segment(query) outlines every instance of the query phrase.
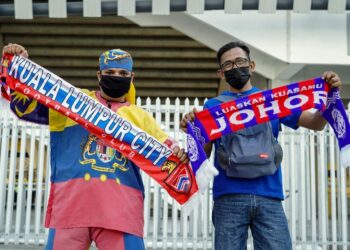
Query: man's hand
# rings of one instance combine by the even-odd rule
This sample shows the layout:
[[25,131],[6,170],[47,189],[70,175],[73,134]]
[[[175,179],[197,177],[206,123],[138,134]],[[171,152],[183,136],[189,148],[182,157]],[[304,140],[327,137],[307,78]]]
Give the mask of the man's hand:
[[187,164],[189,161],[187,153],[183,150],[185,149],[180,149],[180,147],[176,146],[175,146],[173,150],[173,154],[179,158],[182,163]]
[[323,79],[329,84],[331,88],[337,87],[341,87],[342,83],[340,78],[335,72],[327,71],[323,73],[322,79]]
[[190,112],[184,115],[180,123],[180,128],[185,132],[187,132],[187,122],[190,121],[190,122],[194,121],[195,117],[195,113],[197,113],[198,112],[196,108],[194,108],[193,111]]
[[22,57],[28,58],[29,55],[28,54],[27,50],[22,46],[18,44],[13,44],[9,43],[8,45],[4,46],[2,53],[7,53],[17,55],[24,56]]

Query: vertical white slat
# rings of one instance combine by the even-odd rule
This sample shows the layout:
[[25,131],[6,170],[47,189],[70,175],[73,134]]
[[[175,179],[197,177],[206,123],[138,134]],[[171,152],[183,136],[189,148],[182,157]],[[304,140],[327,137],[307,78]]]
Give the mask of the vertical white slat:
[[139,97],[137,97],[136,101],[136,105],[141,107],[142,105],[142,99]]
[[32,0],[14,0],[14,7],[15,15],[15,19],[33,19],[33,9]]
[[331,221],[332,229],[331,227],[332,237],[332,249],[335,250],[337,249],[337,225],[336,196],[336,190],[335,163],[336,165],[335,158],[335,149],[336,151],[335,144],[335,139],[333,134],[329,134],[329,147],[330,163],[331,193]]
[[150,177],[142,172],[143,174],[143,181],[145,189],[144,209],[144,238],[145,242],[148,242],[150,234],[149,230],[150,220],[150,202],[151,198],[150,189]]
[[152,14],[155,15],[169,15],[170,13],[170,0],[152,0]]
[[301,230],[300,231],[302,244],[301,247],[305,246],[306,247],[307,236],[307,232],[306,211],[306,175],[307,169],[305,159],[306,146],[305,144],[306,138],[305,133],[305,129],[300,129],[300,174],[301,172],[300,181],[300,200],[299,198],[300,204],[300,220],[299,222]]
[[[182,229],[183,235],[182,242],[183,246],[182,249],[185,250],[187,249],[188,238],[189,228],[189,224],[188,220],[189,218],[185,213],[181,213],[181,217],[183,220],[182,219],[183,231]],[[184,102],[184,110],[182,111],[186,112],[185,111],[190,109],[190,103],[188,98],[186,98]],[[186,140],[185,141],[183,137],[185,136],[184,133],[180,133],[182,145],[184,145]],[[175,121],[177,126],[180,122],[180,120],[176,121]],[[190,215],[193,216],[193,214]]]
[[348,249],[349,246],[347,245],[349,244],[348,239],[348,218],[347,203],[346,174],[346,169],[342,167],[340,167],[341,190],[341,194],[342,220],[342,242],[343,250]]
[[193,110],[193,108],[197,108],[195,109],[199,110],[199,101],[197,97],[196,99],[195,97],[193,106],[191,110],[188,110],[188,112]]
[[[198,242],[198,232],[199,214],[199,210],[201,207],[201,203],[199,206],[194,209],[193,214],[193,224],[192,237],[192,241],[194,245],[192,248],[192,249],[197,250],[198,248],[197,244]],[[201,247],[200,249],[202,249]]]
[[[151,229],[150,231],[151,219],[150,215],[151,209],[151,203],[153,187],[153,183],[151,179],[148,175],[144,174],[145,195],[144,206],[144,217],[145,221],[144,230],[144,238],[146,242],[149,242],[152,238]],[[151,103],[151,99],[150,98],[146,98],[145,107],[146,112],[150,112]],[[137,100],[137,105],[141,106],[142,101],[140,97]]]
[[311,4],[312,0],[294,0],[293,3],[293,11],[297,13],[309,13],[311,9]]
[[[278,139],[280,144],[282,148],[282,151],[285,152],[286,152],[285,139],[285,133],[284,128],[283,130],[279,135]],[[282,183],[285,183],[285,166],[284,168],[285,159],[284,159],[281,164],[282,168],[281,167],[282,175]],[[285,201],[283,201],[282,204],[284,211],[285,209]],[[283,190],[283,194],[285,198],[285,190]]]
[[[153,225],[149,228],[151,229],[152,228],[150,237],[151,239],[151,244],[152,248],[157,248],[157,233],[158,229],[157,225],[158,215],[158,211],[156,211],[157,207],[158,201],[155,200],[159,198],[157,193],[158,193],[157,183],[151,178],[150,181],[150,194],[151,200],[152,202],[152,197],[153,195],[152,212],[153,210],[152,215],[153,217],[150,216],[150,225]],[[148,97],[146,100],[146,111],[149,112],[154,118],[154,112],[152,112],[152,103],[150,98]],[[151,206],[151,201],[150,204]]]
[[17,154],[18,132],[18,121],[19,120],[15,119],[12,125],[11,136],[10,162],[9,168],[8,187],[6,207],[6,212],[5,233],[5,240],[6,242],[9,238],[10,233],[12,226],[12,220],[13,212],[14,200],[15,180],[16,166]]
[[43,187],[42,189],[43,181],[44,157],[45,153],[44,151],[45,149],[45,131],[41,129],[40,131],[39,150],[39,156],[37,168],[36,192],[35,215],[35,219],[34,230],[37,243],[39,239],[39,235],[42,228],[41,220],[42,216],[42,200],[43,192],[42,194]]
[[169,195],[168,194],[165,190],[162,190],[163,196],[163,215],[162,232],[162,248],[165,250],[167,249],[168,241],[168,203],[170,199]]
[[337,179],[336,177],[337,184],[336,182],[337,190],[337,212],[338,216],[337,227],[337,231],[339,235],[339,244],[342,244],[342,224],[344,213],[343,215],[342,206],[342,200],[341,189],[342,185],[340,173],[341,172],[340,159],[340,154],[339,150],[336,150],[335,155],[335,162],[337,174]]
[[326,220],[328,220],[328,217],[326,211],[326,205],[327,207],[326,198],[326,182],[325,182],[327,167],[325,155],[326,154],[325,149],[325,143],[324,132],[320,132],[318,135],[319,142],[318,163],[318,183],[319,191],[318,189],[319,201],[319,221],[320,235],[322,247],[322,249],[326,250],[327,248],[327,224]]
[[181,218],[182,232],[182,242],[181,240],[182,246],[181,250],[185,250],[187,249],[188,237],[188,216],[182,210],[181,214]]
[[49,11],[49,17],[52,18],[67,18],[67,4],[66,0],[48,0]]
[[291,195],[290,197],[292,190],[291,192],[290,179],[291,179],[290,175],[290,160],[291,156],[290,147],[291,142],[290,141],[291,134],[288,127],[283,127],[283,134],[281,139],[285,141],[282,145],[283,151],[284,152],[282,164],[282,169],[283,173],[282,175],[283,181],[283,185],[285,192],[285,196],[286,198],[283,203],[283,207],[285,211],[287,218],[289,222],[289,231],[291,231]]
[[205,1],[203,0],[187,0],[187,12],[190,14],[202,14],[204,13]]
[[83,0],[83,16],[86,17],[101,17],[101,0]]
[[328,0],[328,13],[336,13],[338,14],[345,13],[346,5],[346,0]]
[[[169,224],[168,217],[168,208],[169,210],[168,204],[171,199],[168,194],[167,192],[162,192],[164,193],[163,198],[164,203],[163,210],[163,224],[162,229],[163,227],[162,236],[162,246],[164,250],[166,250],[168,247],[168,222]],[[167,133],[170,129],[170,107],[171,109],[170,99],[168,98],[166,98],[165,103],[165,126]]]
[[10,123],[6,113],[3,120],[1,125],[3,126],[1,137],[1,141],[0,162],[0,230],[2,231],[4,227],[5,223],[4,224],[5,218],[5,208],[6,186],[6,179],[7,173],[8,159],[8,155],[9,149],[8,151],[9,141],[9,129]]
[[35,129],[33,126],[31,129],[30,137],[31,135],[30,142],[30,151],[29,158],[30,156],[29,163],[28,177],[27,198],[26,204],[25,235],[25,243],[28,244],[30,239],[31,218],[32,210],[32,203],[33,183],[34,167],[35,157],[36,159],[35,152]]
[[316,175],[315,171],[316,167],[315,154],[315,133],[314,131],[310,131],[310,145],[309,149],[310,157],[310,181],[311,209],[311,240],[313,244],[313,250],[316,250],[317,231],[316,222],[317,224],[316,217],[316,212],[317,214],[316,207]]
[[[190,111],[192,111],[191,109],[190,102],[189,98],[186,98],[184,102],[183,111],[181,115],[181,120],[183,116],[184,118],[184,115]],[[187,137],[186,133],[185,133],[180,129],[179,130],[179,132],[181,137],[182,147],[187,148]],[[180,123],[180,118],[177,125],[179,126],[179,128],[180,128],[179,123]]]
[[[178,205],[173,199],[172,204],[172,231],[173,245],[173,249],[177,249],[178,241],[178,232],[177,234],[178,228],[178,220],[177,216],[178,212]],[[175,101],[174,121],[174,130],[175,134],[174,135],[174,139],[177,141],[179,141],[179,131],[180,111],[180,102],[179,98],[176,98]]]
[[241,14],[243,6],[243,0],[225,0],[224,7],[224,13],[227,14]]
[[[310,130],[307,130],[305,138],[307,143],[307,148],[305,149],[306,155],[305,161],[306,165],[306,208],[307,208],[306,213],[306,219],[308,224],[308,226],[311,221],[311,178],[310,172],[311,172],[310,158],[310,154],[309,150],[310,146]],[[309,230],[308,233],[310,232]]]
[[[341,166],[340,161],[340,153],[338,149],[337,151],[337,155],[336,159],[338,168],[338,173],[340,173],[340,179],[338,174],[339,184],[339,205],[341,212],[341,217],[340,215],[341,221],[340,225],[341,241],[342,250],[349,249],[348,228],[348,209],[347,198],[348,194],[347,189],[347,183],[346,170]],[[347,114],[349,120],[350,118],[350,103],[349,101],[348,105]],[[350,167],[349,169],[349,176],[350,174]]]
[[18,180],[17,193],[16,215],[15,230],[15,238],[17,242],[15,243],[18,243],[19,238],[22,225],[22,221],[23,203],[24,197],[23,193],[24,189],[24,170],[26,151],[26,129],[25,125],[22,125],[21,132],[21,136],[20,141],[21,139],[20,149],[19,170]]
[[[166,131],[169,135],[170,131],[170,126],[171,120],[170,122],[171,116],[170,118],[171,111],[171,107],[172,109],[171,103],[169,98],[166,98],[165,103],[165,123]],[[174,137],[173,135],[172,137]]]
[[209,193],[209,187],[205,192],[202,198],[202,204],[203,210],[202,208],[203,213],[201,218],[202,220],[202,231],[203,239],[202,248],[203,250],[207,250],[208,249],[209,233],[209,227],[211,219],[209,207],[209,203],[210,203],[209,199],[210,194]]
[[[45,141],[47,146],[46,149],[47,149],[46,154],[45,173],[45,179],[44,183],[45,191],[44,200],[43,205],[44,203],[44,209],[43,216],[42,220],[45,221],[45,220],[47,209],[48,200],[50,192],[50,186],[51,166],[50,161],[51,163],[51,151],[49,135],[49,131],[46,127],[42,126],[41,125],[41,130],[42,128],[45,132]],[[48,228],[46,228],[45,231],[48,235]]]
[[153,198],[154,196],[153,203],[153,226],[152,235],[153,239],[152,243],[153,249],[157,249],[158,238],[159,230],[159,223],[160,203],[159,205],[160,199],[160,195],[159,184],[157,183],[152,179],[153,189]]
[[291,135],[293,136],[290,136],[290,156],[289,160],[290,164],[290,211],[291,233],[291,237],[293,245],[296,241],[296,190],[295,186],[296,178],[296,171],[295,167],[292,166],[291,161],[294,161],[294,159],[298,159],[298,157],[295,153],[295,135]]
[[136,0],[118,0],[118,16],[135,16],[136,12]]
[[178,226],[178,206],[175,200],[173,198],[172,201],[172,226],[172,247],[173,245],[172,249],[177,249],[178,241],[178,232],[177,234]]
[[[158,241],[158,237],[160,229],[159,227],[160,223],[160,212],[161,214],[160,207],[160,197],[161,199],[160,191],[161,193],[160,187],[158,183],[154,182],[154,191],[153,210],[153,248],[157,249]],[[157,124],[161,124],[161,114],[160,107],[161,105],[160,98],[157,98],[155,104],[155,119],[157,123]]]
[[151,100],[148,96],[146,99],[146,108],[145,106],[146,111],[152,114],[151,106],[152,104],[151,105]]
[[277,4],[277,0],[259,0],[259,12],[262,13],[274,13],[276,12]]
[[[211,237],[211,245],[209,245],[209,249],[210,248],[214,250],[215,235],[214,230],[214,226],[213,228],[212,223],[210,223],[209,230]],[[214,203],[213,199],[210,198],[209,201],[209,214],[210,214],[209,218],[211,218],[211,213],[213,209]],[[213,195],[212,189],[210,192],[210,197],[214,196]]]

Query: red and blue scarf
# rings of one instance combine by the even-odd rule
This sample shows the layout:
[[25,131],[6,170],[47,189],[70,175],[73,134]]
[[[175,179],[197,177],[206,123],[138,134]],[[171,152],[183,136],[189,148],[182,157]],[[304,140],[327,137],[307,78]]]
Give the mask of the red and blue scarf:
[[11,99],[10,90],[19,92],[32,99],[50,108],[55,110],[68,117],[82,126],[87,130],[106,142],[111,147],[115,149],[131,160],[139,167],[162,186],[177,202],[190,208],[198,201],[197,197],[198,189],[197,183],[190,164],[184,164],[175,156],[170,148],[158,141],[153,137],[118,115],[105,106],[100,103],[51,72],[26,58],[5,53],[2,60],[1,77],[3,93],[2,96],[9,100]]
[[[321,78],[316,78],[308,80],[294,83],[268,90],[256,93],[215,106],[197,113],[194,123],[188,123],[187,128],[189,133],[188,140],[195,143],[199,146],[233,132],[242,129],[258,124],[288,116],[295,112],[301,112],[313,108],[319,110],[333,129],[338,141],[339,146],[341,153],[341,166],[350,166],[350,127],[343,103],[341,101],[338,88],[330,88],[328,84]],[[190,150],[190,159],[196,159],[192,164],[194,173],[199,171],[201,164],[206,160],[192,155]]]

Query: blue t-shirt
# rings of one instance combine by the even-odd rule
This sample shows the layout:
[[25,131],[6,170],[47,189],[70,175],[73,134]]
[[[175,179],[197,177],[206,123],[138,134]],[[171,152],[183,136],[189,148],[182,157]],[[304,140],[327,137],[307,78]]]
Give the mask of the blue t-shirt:
[[[282,181],[281,167],[272,175],[264,176],[252,179],[234,178],[227,177],[224,170],[220,166],[215,156],[214,165],[219,170],[219,175],[215,177],[213,187],[213,194],[214,200],[226,194],[251,194],[280,199],[284,199]],[[296,129],[298,128],[298,122],[301,112],[279,119],[271,120],[273,134],[276,138],[278,137],[279,129],[281,123],[291,128]],[[220,95],[232,96],[233,99],[239,98],[260,91],[258,88],[254,87],[249,90],[241,93],[234,93],[230,91],[225,91]],[[205,109],[222,104],[219,100],[212,98],[207,101],[204,105],[204,109]],[[214,142],[215,149],[218,147],[219,139]]]

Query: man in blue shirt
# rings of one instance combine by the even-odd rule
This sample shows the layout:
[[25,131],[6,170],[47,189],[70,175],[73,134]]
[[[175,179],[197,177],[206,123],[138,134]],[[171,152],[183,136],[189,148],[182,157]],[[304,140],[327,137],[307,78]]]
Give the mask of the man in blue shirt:
[[[255,249],[292,250],[291,240],[286,217],[281,202],[284,198],[282,180],[281,169],[277,168],[274,174],[250,179],[228,177],[226,172],[219,163],[216,149],[214,164],[219,171],[219,175],[215,177],[213,187],[214,205],[212,218],[215,229],[215,250],[246,249],[248,233],[248,228],[251,229]],[[251,60],[249,47],[240,42],[232,42],[221,47],[217,53],[217,57],[220,67],[217,72],[218,76],[230,85],[230,91],[225,91],[220,95],[230,97],[234,99],[260,91],[250,83],[251,76],[255,69],[255,62]],[[278,120],[271,121],[273,136],[278,137],[280,123],[297,130],[299,126],[319,131],[325,127],[326,121],[319,112],[303,111]],[[340,78],[333,72],[324,72],[323,77],[332,88],[341,86]],[[186,122],[194,120],[196,109],[185,115],[180,124],[183,130],[186,130]],[[213,145],[218,150],[220,139],[204,145],[204,149],[209,157]],[[204,105],[204,109],[223,103],[216,98],[211,98]]]

